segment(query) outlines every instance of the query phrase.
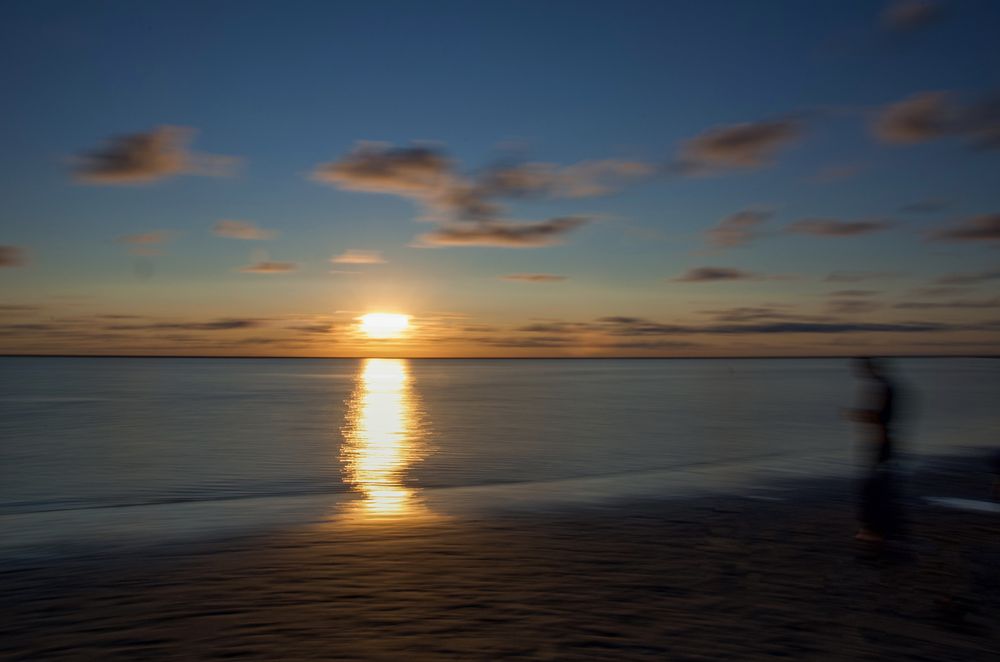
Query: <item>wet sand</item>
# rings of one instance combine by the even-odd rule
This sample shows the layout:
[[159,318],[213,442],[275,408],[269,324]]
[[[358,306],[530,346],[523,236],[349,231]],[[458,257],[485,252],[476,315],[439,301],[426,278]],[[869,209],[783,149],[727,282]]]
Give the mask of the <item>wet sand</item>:
[[400,526],[326,527],[277,531],[207,544],[162,546],[137,553],[8,566],[0,581],[0,658],[15,660],[74,659],[239,659],[492,660],[513,657],[548,660],[601,659],[699,660],[788,658],[818,660],[994,660],[1000,652],[1000,514],[946,509],[916,499],[925,495],[985,499],[990,479],[981,461],[952,459],[914,476],[907,482],[909,533],[906,541],[882,550],[855,541],[854,485],[841,479],[792,486],[775,501],[736,496],[622,504],[546,513],[495,515]]

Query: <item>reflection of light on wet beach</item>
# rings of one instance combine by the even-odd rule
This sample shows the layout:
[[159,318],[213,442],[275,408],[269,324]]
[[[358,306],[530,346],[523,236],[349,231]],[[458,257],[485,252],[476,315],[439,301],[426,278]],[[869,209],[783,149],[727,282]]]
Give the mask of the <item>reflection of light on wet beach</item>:
[[349,402],[341,456],[346,482],[364,498],[350,506],[348,514],[351,519],[368,520],[383,518],[409,519],[426,515],[425,508],[419,501],[415,490],[403,484],[406,470],[421,457],[425,444],[418,402],[413,390],[407,361],[399,359],[368,359],[363,362],[354,391]]

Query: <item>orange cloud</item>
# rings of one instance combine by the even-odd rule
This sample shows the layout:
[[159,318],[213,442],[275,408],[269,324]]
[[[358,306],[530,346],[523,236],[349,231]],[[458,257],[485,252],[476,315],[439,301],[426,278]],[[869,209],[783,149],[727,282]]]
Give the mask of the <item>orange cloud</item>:
[[267,240],[273,238],[275,234],[273,231],[263,230],[248,222],[235,220],[219,220],[214,224],[213,229],[214,234],[221,237],[245,240]]

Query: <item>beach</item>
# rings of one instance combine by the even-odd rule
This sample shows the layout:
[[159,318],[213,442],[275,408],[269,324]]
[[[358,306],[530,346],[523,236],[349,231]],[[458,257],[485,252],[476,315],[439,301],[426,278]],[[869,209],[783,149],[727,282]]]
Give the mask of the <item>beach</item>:
[[1000,650],[1000,514],[942,507],[926,500],[926,495],[986,500],[990,477],[981,458],[956,456],[925,463],[905,481],[908,529],[904,540],[880,547],[855,541],[855,482],[841,478],[796,479],[770,498],[743,494],[608,503],[555,510],[494,512],[443,520],[292,526],[200,543],[187,542],[7,565],[0,577],[1,657],[13,660],[66,659],[355,659],[359,660],[628,659],[875,659],[992,660]]

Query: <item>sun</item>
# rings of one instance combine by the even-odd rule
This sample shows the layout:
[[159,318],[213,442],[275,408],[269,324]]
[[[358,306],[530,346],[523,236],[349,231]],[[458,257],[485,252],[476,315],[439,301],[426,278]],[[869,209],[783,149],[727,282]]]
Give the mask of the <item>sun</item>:
[[409,326],[410,315],[391,313],[368,313],[359,318],[361,331],[370,338],[399,338]]

